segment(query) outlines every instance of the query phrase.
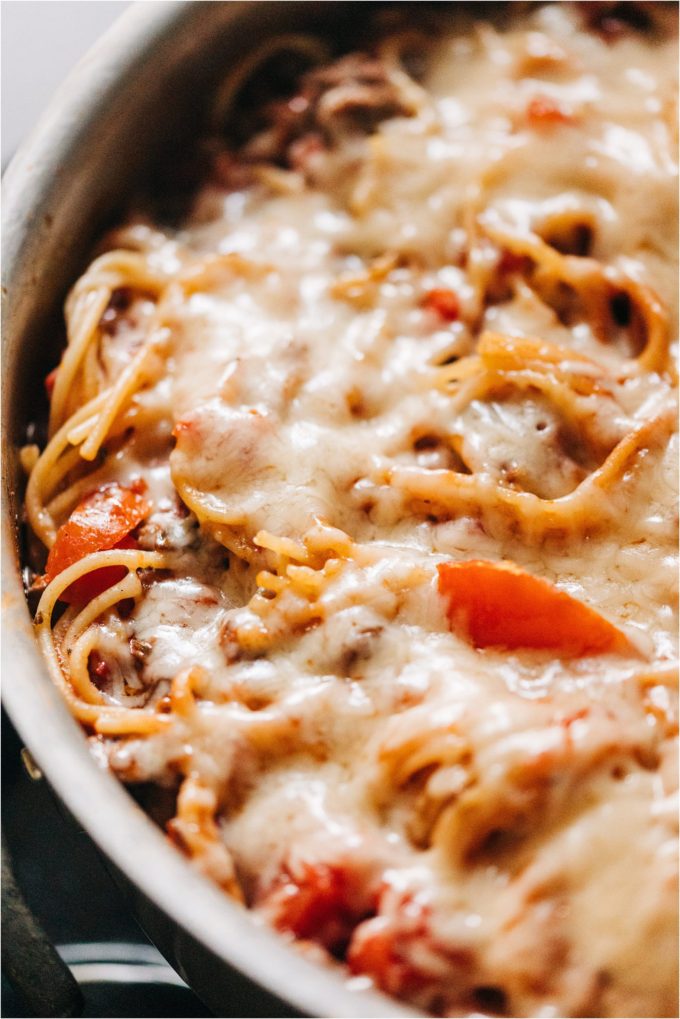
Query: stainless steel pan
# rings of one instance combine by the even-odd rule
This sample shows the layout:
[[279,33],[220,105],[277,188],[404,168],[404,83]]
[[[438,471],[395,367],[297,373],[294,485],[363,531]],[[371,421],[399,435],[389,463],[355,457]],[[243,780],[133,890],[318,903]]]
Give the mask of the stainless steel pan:
[[35,417],[46,364],[54,363],[61,307],[67,289],[87,262],[93,244],[107,224],[115,221],[128,195],[165,147],[192,138],[207,94],[235,58],[270,34],[301,27],[333,32],[338,19],[365,17],[366,5],[348,3],[159,2],[134,4],[84,59],[59,92],[34,133],[16,157],[6,175],[3,214],[3,295],[5,306],[3,345],[3,700],[13,722],[58,797],[103,852],[125,888],[145,929],[170,961],[216,1014],[243,1014],[241,1003],[245,981],[253,981],[263,990],[248,1015],[375,1016],[415,1015],[370,990],[348,987],[341,974],[310,963],[191,869],[118,782],[94,764],[82,733],[49,680],[35,642],[20,580],[20,531],[22,483],[17,454],[29,422]]

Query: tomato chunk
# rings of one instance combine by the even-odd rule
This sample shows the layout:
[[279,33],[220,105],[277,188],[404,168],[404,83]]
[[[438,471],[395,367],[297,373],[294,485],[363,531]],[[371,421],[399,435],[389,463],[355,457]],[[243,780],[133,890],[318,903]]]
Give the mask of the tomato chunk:
[[[46,569],[47,580],[51,581],[65,569],[89,554],[114,548],[135,548],[136,543],[129,533],[150,513],[150,506],[140,493],[133,488],[110,483],[90,494],[76,507],[67,521],[59,528],[55,542],[49,554]],[[63,600],[72,603],[85,603],[123,578],[127,572],[124,567],[113,566],[96,570],[71,584],[61,596]]]
[[551,650],[562,657],[578,657],[605,653],[638,654],[625,635],[590,607],[555,587],[546,580],[525,572],[513,563],[478,560],[440,564],[439,569],[439,592],[448,599],[448,616],[453,628],[463,632],[476,647],[522,648]]
[[287,868],[264,899],[262,906],[271,923],[279,930],[293,933],[296,938],[313,940],[333,952],[343,952],[355,926],[372,911],[373,897],[357,874],[353,874],[348,866],[336,863],[307,862],[296,865],[294,874]]
[[414,1000],[437,1014],[446,1014],[448,993],[453,997],[474,969],[474,955],[467,946],[439,943],[432,928],[431,907],[409,892],[385,885],[379,898],[377,915],[366,920],[354,930],[347,952],[347,963],[352,973],[369,975],[377,986],[389,994]]
[[416,967],[408,957],[415,941],[420,940],[427,945],[427,935],[419,931],[415,939],[412,933],[395,930],[394,924],[387,917],[377,916],[362,923],[355,932],[347,953],[347,962],[351,973],[369,975],[380,989],[395,996],[409,996],[428,984],[428,975]]
[[456,321],[460,316],[460,305],[458,297],[452,290],[444,288],[436,288],[429,291],[425,296],[422,303],[429,310],[436,312],[440,317],[446,321]]
[[548,96],[538,96],[530,101],[527,108],[527,116],[531,125],[537,127],[550,126],[562,123],[569,123],[573,121],[573,114]]

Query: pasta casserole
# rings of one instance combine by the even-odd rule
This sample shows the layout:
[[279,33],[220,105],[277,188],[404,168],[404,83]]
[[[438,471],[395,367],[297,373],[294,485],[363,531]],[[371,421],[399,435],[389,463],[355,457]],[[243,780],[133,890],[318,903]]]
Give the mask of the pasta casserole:
[[677,8],[673,3],[564,3],[380,8],[347,49],[304,35],[278,35],[233,68],[217,91],[196,161],[202,176],[180,221],[138,212],[107,236],[66,302],[67,341],[59,366],[46,377],[50,405],[47,441],[23,447],[36,631],[52,677],[87,733],[95,759],[131,785],[192,864],[318,961],[435,1015],[677,1016],[677,424],[675,346],[677,324]]

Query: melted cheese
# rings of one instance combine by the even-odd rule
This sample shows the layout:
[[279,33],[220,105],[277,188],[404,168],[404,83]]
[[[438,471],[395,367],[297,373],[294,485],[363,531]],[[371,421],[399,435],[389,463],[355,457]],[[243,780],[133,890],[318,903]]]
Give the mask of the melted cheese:
[[[173,576],[150,582],[125,623],[109,624],[100,649],[129,665],[126,640],[145,650],[138,673],[152,703],[160,703],[181,670],[203,668],[195,709],[155,735],[105,740],[108,761],[126,780],[173,784],[176,774],[198,774],[217,791],[219,838],[231,855],[247,900],[279,926],[329,946],[385,989],[437,1012],[493,1009],[512,1015],[674,1015],[677,1007],[672,696],[668,672],[676,659],[676,443],[652,441],[569,527],[529,530],[493,496],[501,489],[559,501],[580,488],[626,435],[675,406],[672,371],[641,369],[630,307],[602,339],[585,292],[553,276],[531,277],[521,259],[501,268],[507,238],[556,245],[575,222],[587,235],[591,258],[615,297],[624,278],[654,291],[675,329],[677,186],[672,120],[676,50],[671,32],[649,37],[632,30],[612,42],[588,29],[575,5],[560,3],[517,14],[503,29],[461,18],[428,44],[419,108],[322,150],[309,171],[280,171],[281,191],[263,183],[233,190],[206,185],[181,230],[156,237],[151,258],[170,275],[193,258],[223,257],[216,270],[166,304],[168,343],[163,377],[138,394],[138,405],[162,422],[150,447],[138,436],[106,463],[104,480],[146,477],[153,513],[140,532],[142,546],[175,549]],[[450,627],[435,576],[439,563],[472,558],[509,559],[585,602],[630,636],[642,657],[607,655],[572,660],[543,651],[477,650]],[[453,387],[440,384],[441,366],[475,354],[479,336],[488,331],[549,341],[590,360],[585,377],[605,380],[565,397],[509,373],[476,390],[478,375]],[[281,903],[311,894],[300,877],[323,865],[346,875],[357,902],[347,934],[331,945],[322,903],[314,930],[282,918]],[[480,505],[459,508],[411,495],[390,482],[395,467],[477,478]],[[348,534],[352,547],[319,557],[306,550],[318,522]],[[460,310],[449,322],[428,300],[437,288],[454,292]],[[282,558],[262,546],[262,530],[302,552]],[[133,321],[108,362],[112,378],[138,324]],[[535,101],[564,116],[532,119]],[[177,491],[193,513],[178,512]],[[178,437],[168,458],[168,432]]]

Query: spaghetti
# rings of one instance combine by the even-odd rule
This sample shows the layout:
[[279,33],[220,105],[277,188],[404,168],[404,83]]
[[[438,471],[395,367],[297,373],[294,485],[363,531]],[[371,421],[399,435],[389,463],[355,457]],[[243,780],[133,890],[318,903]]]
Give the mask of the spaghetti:
[[[49,382],[48,444],[24,448],[27,522],[47,554],[35,564],[36,632],[52,677],[101,758],[125,781],[163,786],[175,800],[167,835],[195,866],[299,945],[433,1014],[668,1016],[677,1014],[677,937],[673,751],[677,734],[675,281],[674,11],[671,4],[523,4],[493,23],[441,10],[409,28],[404,11],[376,28],[368,48],[332,59],[326,44],[301,34],[267,41],[226,76],[207,119],[239,141],[212,140],[213,166],[181,228],[161,228],[137,219],[111,233],[66,302],[67,347]],[[291,94],[248,108],[270,72],[286,67],[298,74]]]

